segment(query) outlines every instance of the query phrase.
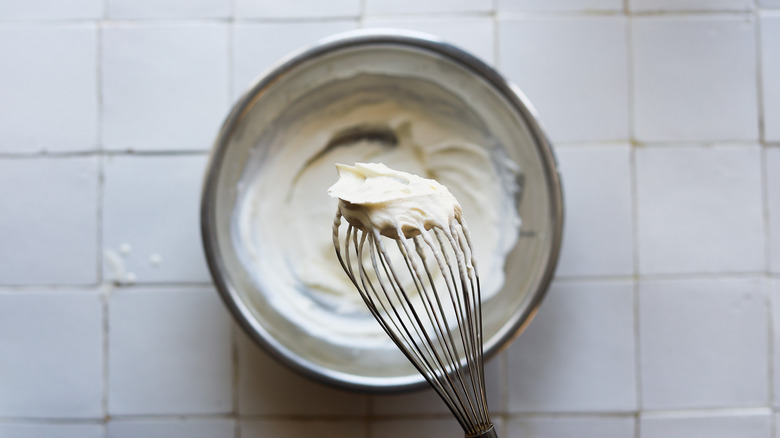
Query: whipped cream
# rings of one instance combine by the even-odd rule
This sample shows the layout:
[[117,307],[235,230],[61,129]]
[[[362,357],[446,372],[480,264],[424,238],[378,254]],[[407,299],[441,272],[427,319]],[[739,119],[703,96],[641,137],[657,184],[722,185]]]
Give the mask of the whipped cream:
[[[465,113],[451,111],[452,106],[437,103],[435,90],[422,88],[419,95],[406,95],[397,91],[390,99],[385,92],[365,90],[316,108],[302,107],[299,112],[276,120],[257,157],[245,171],[238,190],[239,206],[234,216],[242,261],[255,282],[261,286],[266,300],[293,323],[331,342],[347,345],[375,345],[389,342],[385,333],[376,323],[334,255],[332,225],[339,201],[325,192],[335,179],[334,164],[339,163],[383,163],[391,168],[437,181],[462,205],[462,214],[471,231],[475,260],[479,260],[483,301],[495,295],[504,284],[504,259],[517,241],[520,222],[515,201],[518,166],[505,157],[490,135],[482,131],[477,120]],[[334,191],[355,202],[360,201],[359,194],[337,186]],[[374,173],[381,179],[378,169],[367,164],[359,172]],[[369,196],[392,197],[390,192],[374,193]],[[409,223],[423,219],[409,217]],[[349,178],[358,177],[353,171]]]
[[447,188],[435,180],[423,178],[413,174],[392,169],[381,163],[357,163],[353,166],[336,163],[339,179],[328,191],[331,196],[339,199],[338,209],[344,218],[355,227],[367,231],[377,230],[382,235],[395,239],[402,235],[407,238],[411,238],[419,234],[421,230],[429,230],[434,227],[447,230],[453,220],[460,219],[462,210],[460,204]]

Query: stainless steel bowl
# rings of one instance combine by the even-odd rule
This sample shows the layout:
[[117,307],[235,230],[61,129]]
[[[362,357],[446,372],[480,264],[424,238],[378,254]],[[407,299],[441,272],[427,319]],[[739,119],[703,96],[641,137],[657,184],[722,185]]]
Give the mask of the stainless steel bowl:
[[201,229],[207,260],[215,283],[226,305],[249,336],[279,360],[296,370],[326,383],[346,388],[371,391],[398,391],[426,385],[423,377],[399,354],[389,353],[386,349],[334,342],[313,330],[301,328],[291,317],[272,303],[273,292],[242,255],[244,242],[237,229],[236,214],[247,172],[262,172],[265,159],[279,152],[268,147],[267,140],[275,128],[275,121],[292,107],[315,108],[314,96],[327,96],[331,89],[360,90],[359,84],[383,88],[389,100],[395,92],[403,93],[407,81],[425,82],[481,121],[500,147],[502,158],[518,163],[523,171],[513,182],[521,195],[515,199],[522,224],[517,242],[505,259],[503,289],[483,303],[484,344],[487,358],[509,345],[531,319],[539,306],[553,275],[561,244],[563,209],[560,181],[551,147],[526,99],[519,90],[488,65],[459,49],[427,35],[393,30],[364,30],[338,35],[292,55],[263,75],[245,92],[229,114],[215,142],[206,175],[202,198]]

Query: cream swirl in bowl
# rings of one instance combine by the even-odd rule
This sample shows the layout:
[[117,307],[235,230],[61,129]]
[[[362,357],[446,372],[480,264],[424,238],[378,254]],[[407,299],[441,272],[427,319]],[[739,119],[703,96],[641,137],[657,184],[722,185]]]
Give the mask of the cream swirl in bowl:
[[515,203],[517,187],[514,183],[519,167],[498,149],[479,125],[436,111],[436,103],[449,97],[432,85],[409,78],[403,78],[404,92],[387,87],[400,79],[365,76],[352,81],[371,81],[375,84],[359,94],[358,100],[349,92],[328,101],[323,107],[309,106],[289,119],[281,119],[276,124],[278,145],[270,145],[279,152],[267,161],[260,171],[245,174],[235,219],[239,225],[240,255],[258,284],[262,284],[271,305],[313,336],[325,338],[330,342],[367,347],[389,344],[380,326],[376,325],[334,256],[330,232],[336,201],[327,196],[326,189],[335,178],[334,163],[348,160],[377,161],[400,170],[434,179],[447,186],[464,205],[465,215],[474,236],[476,252],[483,274],[483,294],[489,299],[503,284],[504,257],[516,242],[520,223]]

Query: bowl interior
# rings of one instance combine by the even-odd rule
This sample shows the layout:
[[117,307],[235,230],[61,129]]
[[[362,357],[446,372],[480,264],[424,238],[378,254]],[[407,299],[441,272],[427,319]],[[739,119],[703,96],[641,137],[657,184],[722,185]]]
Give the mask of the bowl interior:
[[[351,164],[364,158],[359,150],[347,148],[332,156],[319,153],[335,133],[350,129],[347,114],[358,114],[361,126],[382,126],[396,109],[426,114],[427,124],[457,120],[454,130],[483,147],[498,170],[506,163],[518,164],[520,172],[499,175],[511,196],[507,204],[523,220],[514,245],[505,258],[503,287],[483,301],[483,326],[486,355],[492,355],[511,340],[532,316],[550,280],[560,246],[561,218],[561,193],[551,149],[521,97],[488,67],[454,48],[431,41],[412,38],[389,39],[347,38],[320,47],[293,58],[260,80],[233,109],[215,145],[204,190],[202,223],[207,256],[216,284],[235,317],[257,342],[295,369],[328,383],[348,388],[384,391],[408,389],[424,384],[423,378],[387,339],[366,311],[340,309],[338,299],[318,299],[296,280],[296,269],[316,274],[319,264],[297,258],[291,250],[307,238],[288,221],[276,220],[269,206],[283,204],[294,184],[311,207],[298,215],[312,221],[312,228],[327,233],[332,222],[322,223],[322,217],[335,214],[335,202],[328,198],[322,176],[309,178],[300,170],[321,159],[335,182],[334,159]],[[261,212],[247,220],[247,209]]]

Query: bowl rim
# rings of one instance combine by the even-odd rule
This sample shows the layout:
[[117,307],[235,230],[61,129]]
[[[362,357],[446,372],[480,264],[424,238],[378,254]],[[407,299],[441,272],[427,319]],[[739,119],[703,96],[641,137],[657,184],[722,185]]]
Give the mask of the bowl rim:
[[229,112],[216,136],[207,165],[201,193],[200,226],[203,248],[211,276],[222,300],[239,325],[250,338],[274,358],[295,371],[330,386],[366,392],[399,392],[426,387],[427,383],[421,374],[397,377],[367,377],[344,373],[311,364],[292,353],[278,341],[252,316],[252,312],[240,298],[235,286],[226,274],[225,264],[220,252],[216,227],[216,197],[218,181],[226,153],[233,134],[257,99],[280,78],[306,62],[334,51],[369,45],[391,45],[420,49],[443,57],[482,78],[502,96],[527,126],[543,168],[546,181],[550,188],[551,242],[543,272],[530,290],[528,306],[512,316],[483,348],[486,360],[502,351],[525,329],[537,312],[553,278],[558,261],[562,242],[564,213],[562,186],[557,162],[550,142],[538,120],[537,112],[522,91],[492,67],[469,53],[434,36],[414,31],[376,28],[355,30],[337,34],[294,52],[283,58],[259,76],[242,94]]

